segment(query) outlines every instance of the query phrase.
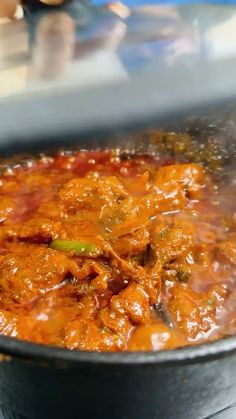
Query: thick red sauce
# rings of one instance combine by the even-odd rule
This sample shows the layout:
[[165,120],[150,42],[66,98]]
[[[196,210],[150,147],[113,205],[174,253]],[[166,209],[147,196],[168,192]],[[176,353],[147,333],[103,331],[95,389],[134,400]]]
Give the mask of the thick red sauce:
[[[97,152],[78,152],[30,162],[26,165],[6,170],[0,177],[0,333],[6,335],[29,341],[80,350],[112,351],[137,350],[148,350],[153,351],[180,347],[218,339],[235,333],[236,325],[236,227],[235,188],[221,189],[202,166],[195,164],[181,164],[162,161],[146,155],[120,155],[116,152],[101,151]],[[86,247],[77,251],[81,243]]]

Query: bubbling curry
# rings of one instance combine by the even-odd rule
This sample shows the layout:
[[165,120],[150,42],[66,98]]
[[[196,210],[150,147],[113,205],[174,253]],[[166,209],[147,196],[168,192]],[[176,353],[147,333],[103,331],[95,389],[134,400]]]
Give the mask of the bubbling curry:
[[71,349],[97,351],[154,351],[177,348],[215,340],[235,333],[236,323],[236,222],[235,185],[222,186],[210,166],[148,154],[122,152],[118,150],[62,152],[53,157],[43,157],[3,169],[0,178],[0,334],[27,341]]

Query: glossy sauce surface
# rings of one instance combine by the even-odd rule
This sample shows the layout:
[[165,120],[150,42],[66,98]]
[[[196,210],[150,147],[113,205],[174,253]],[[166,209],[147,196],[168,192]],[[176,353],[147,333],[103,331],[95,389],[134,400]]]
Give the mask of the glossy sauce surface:
[[236,333],[236,219],[235,186],[220,187],[215,176],[201,165],[164,160],[149,155],[120,154],[115,151],[80,152],[62,154],[55,157],[46,157],[2,171],[0,184],[0,333],[28,341],[80,350],[110,351],[171,349],[217,339]]

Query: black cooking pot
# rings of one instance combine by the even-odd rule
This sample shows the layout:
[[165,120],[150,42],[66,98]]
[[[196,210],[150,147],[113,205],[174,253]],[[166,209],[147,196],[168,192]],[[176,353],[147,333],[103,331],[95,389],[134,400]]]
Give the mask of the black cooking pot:
[[[53,418],[108,419],[200,419],[212,417],[234,419],[236,415],[236,337],[194,347],[153,353],[97,353],[72,351],[28,343],[5,337],[0,335],[0,351],[3,355],[0,365],[0,402],[3,418],[16,418],[49,419]],[[174,120],[170,118],[157,125],[168,130],[189,131],[202,145],[208,136],[215,136],[229,150],[226,160],[228,173],[234,174],[235,136],[235,104],[227,107],[209,108],[199,113],[183,115]],[[58,134],[56,143],[54,138],[43,142],[38,138],[32,144],[21,139],[17,142],[17,150],[31,153],[35,150],[55,149],[56,145],[65,146],[73,145],[91,148],[123,145],[127,148],[141,147],[131,126],[124,128],[115,125],[112,132],[98,129],[94,132],[88,131],[72,137],[62,137]],[[14,152],[14,143],[2,143],[0,152],[5,155]],[[154,125],[154,117],[150,123],[142,123],[143,129]],[[149,151],[149,144],[143,140],[142,148]]]

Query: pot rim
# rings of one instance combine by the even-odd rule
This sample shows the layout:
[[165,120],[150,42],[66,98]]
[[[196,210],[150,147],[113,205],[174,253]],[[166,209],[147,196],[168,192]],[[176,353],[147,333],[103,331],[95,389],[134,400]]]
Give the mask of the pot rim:
[[236,336],[230,337],[213,342],[210,342],[199,345],[172,350],[165,350],[154,352],[100,352],[69,350],[69,349],[43,345],[20,340],[2,335],[0,338],[0,351],[3,355],[3,360],[5,360],[4,355],[12,357],[35,361],[42,361],[48,363],[73,363],[74,365],[89,364],[104,364],[137,365],[144,364],[148,365],[153,364],[163,365],[180,364],[186,364],[217,359],[236,354]]

